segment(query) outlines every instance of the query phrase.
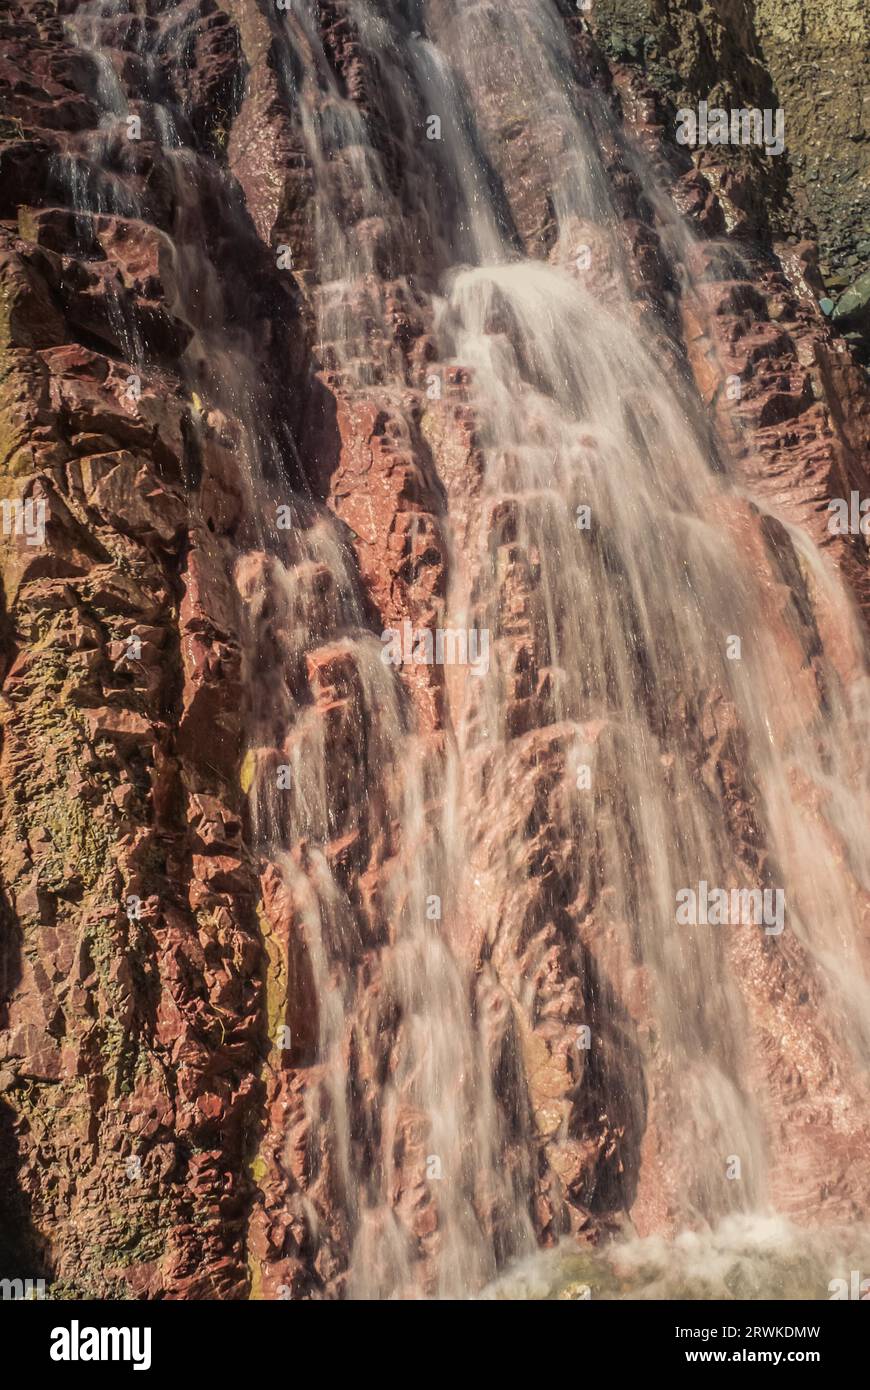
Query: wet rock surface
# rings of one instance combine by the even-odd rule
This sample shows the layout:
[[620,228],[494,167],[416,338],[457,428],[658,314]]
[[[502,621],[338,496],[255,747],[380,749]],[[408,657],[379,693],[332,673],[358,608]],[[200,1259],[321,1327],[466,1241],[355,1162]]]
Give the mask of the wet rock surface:
[[[615,853],[631,860],[638,830],[622,774],[636,756],[628,727],[562,696],[564,673],[544,656],[542,560],[509,500],[494,504],[485,487],[485,431],[473,372],[439,352],[448,257],[433,206],[451,191],[422,133],[434,102],[421,77],[412,131],[394,101],[402,54],[356,26],[352,6],[333,0],[293,31],[308,77],[290,62],[281,14],[252,0],[119,3],[97,18],[73,0],[18,0],[0,16],[0,277],[2,493],[26,523],[3,534],[2,965],[0,985],[0,1272],[48,1274],[58,1295],[153,1298],[334,1297],[361,1291],[353,1266],[372,1258],[367,1292],[395,1287],[394,1261],[431,1295],[463,1199],[491,1243],[472,1274],[480,1285],[529,1243],[599,1242],[629,1218],[641,1234],[673,1231],[707,1194],[684,1191],[688,1135],[657,1033],[654,971],[637,940],[639,909],[608,880]],[[827,502],[868,488],[870,401],[866,373],[821,310],[817,248],[774,225],[738,168],[688,158],[670,142],[658,93],[565,4],[559,10],[618,216],[615,250],[593,223],[559,229],[552,171],[565,156],[564,129],[536,118],[500,66],[480,73],[479,141],[506,235],[529,259],[583,276],[578,247],[593,257],[592,298],[607,305],[622,274],[638,325],[654,324],[661,372],[699,400],[712,458],[727,458],[738,488],[715,518],[764,595],[764,616],[797,693],[770,737],[812,729],[827,708],[829,667],[848,688],[864,659],[841,589],[832,594],[794,537],[809,536],[866,617],[870,590],[865,536],[831,532]],[[746,1012],[738,1084],[767,1098],[763,1129],[776,1207],[800,1222],[867,1216],[860,1160],[870,1140],[866,1082],[825,1006],[808,951],[744,931],[721,947]],[[443,758],[459,727],[484,728],[490,715],[473,677],[436,663],[403,666],[390,686],[379,652],[384,629],[445,627],[456,592],[491,630],[504,687],[504,742],[497,754],[470,738],[469,777],[481,795],[451,829],[467,846],[462,882],[426,885],[422,841],[444,812]],[[693,780],[726,809],[733,865],[742,883],[765,868],[758,790],[745,776],[739,718],[720,687],[674,694],[660,742],[681,738]],[[421,951],[429,987],[473,1020],[474,1061],[456,1040],[458,1132],[447,1183],[431,1167],[439,1131],[404,1060],[427,1011],[408,982],[407,955]],[[451,905],[440,928],[468,978],[399,926],[429,889]],[[484,1072],[505,1143],[487,1168],[466,1086],[475,1066]],[[356,274],[339,282],[326,259],[327,209]],[[596,776],[594,799],[576,806],[578,725]],[[301,784],[306,818],[256,789]],[[455,16],[444,0],[426,18],[449,53]],[[413,820],[398,747],[420,773]],[[596,536],[603,573],[621,573],[605,530]],[[637,169],[639,149],[664,191],[659,204]],[[486,330],[517,337],[506,301]],[[370,205],[360,189],[376,160],[382,181]],[[866,925],[859,873],[842,872]],[[27,516],[44,518],[44,540],[28,535]],[[814,806],[811,779],[792,794]],[[677,209],[698,239],[680,237]]]

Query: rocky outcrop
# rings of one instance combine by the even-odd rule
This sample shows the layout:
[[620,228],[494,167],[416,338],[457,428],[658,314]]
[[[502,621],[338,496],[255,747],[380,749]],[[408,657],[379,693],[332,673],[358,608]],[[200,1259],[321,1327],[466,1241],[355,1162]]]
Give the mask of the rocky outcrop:
[[[866,101],[869,28],[861,3],[824,3],[808,8],[794,0],[761,0],[750,7],[728,0],[686,5],[680,0],[596,0],[589,18],[608,57],[634,67],[661,97],[666,125],[674,131],[676,111],[706,100],[711,107],[783,109],[786,147],[781,155],[769,160],[757,149],[745,146],[709,147],[696,156],[699,167],[739,191],[740,214],[752,234],[818,241],[821,281],[814,290],[833,305],[859,281],[870,259],[870,138],[862,109]],[[858,345],[867,364],[867,325],[847,318],[838,325]]]
[[[16,1267],[51,1274],[54,1290],[88,1296],[234,1297],[246,1289],[245,1215],[251,1199],[244,1164],[257,1111],[263,980],[255,866],[242,832],[239,620],[229,578],[244,490],[233,445],[234,422],[206,409],[179,360],[197,330],[178,306],[172,234],[184,217],[173,172],[145,127],[138,142],[114,135],[117,184],[104,203],[130,212],[89,213],[76,206],[76,181],[110,177],[93,165],[100,73],[63,25],[74,6],[18,4],[2,17],[4,64],[3,383],[4,627],[2,840],[4,869],[2,1089],[5,1225]],[[177,94],[195,149],[213,150],[240,74],[237,34],[226,13],[193,4],[172,17],[193,54],[193,81]],[[200,227],[248,304],[286,291],[253,230],[227,238],[214,179],[193,165],[204,208]],[[137,33],[157,34],[166,17],[154,10],[148,19],[122,12],[102,29],[105,59],[127,82],[132,113],[145,78]],[[280,366],[298,376],[301,356],[288,345]]]

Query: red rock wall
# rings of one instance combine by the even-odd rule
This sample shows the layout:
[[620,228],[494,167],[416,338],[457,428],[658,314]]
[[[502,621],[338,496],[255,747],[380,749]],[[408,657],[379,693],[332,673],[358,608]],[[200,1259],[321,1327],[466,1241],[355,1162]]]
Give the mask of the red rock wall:
[[[317,1083],[315,1004],[294,903],[273,865],[257,862],[243,791],[246,691],[235,561],[250,544],[249,480],[239,473],[241,422],[197,392],[181,359],[195,329],[180,307],[172,247],[185,217],[166,157],[149,132],[116,154],[116,179],[135,194],[138,214],[73,215],[58,160],[79,158],[99,119],[92,69],[63,29],[74,0],[17,0],[0,15],[2,376],[0,397],[3,497],[46,501],[46,544],[4,536],[0,1105],[0,1254],[12,1273],[49,1273],[58,1290],[82,1295],[199,1298],[341,1293],[348,1259],[348,1215],[327,1161],[312,1178],[306,1098]],[[358,285],[361,376],[314,334],[312,171],[280,65],[272,6],[248,0],[122,6],[101,39],[134,109],[146,90],[140,38],[178,31],[158,60],[162,79],[187,116],[184,138],[202,159],[191,174],[210,262],[227,290],[228,322],[253,348],[264,434],[283,442],[276,496],[297,492],[325,501],[347,531],[371,628],[439,624],[451,565],[442,518],[449,510],[455,535],[474,524],[481,460],[463,372],[453,369],[435,406],[425,396],[433,355],[428,254],[410,234],[422,196],[404,168],[394,120],[344,4],[320,4],[323,47],[343,89],[368,116],[395,200],[378,225],[354,226],[382,270]],[[615,943],[577,933],[595,876],[559,831],[567,739],[518,665],[514,704],[516,805],[486,808],[492,862],[512,836],[528,861],[529,901],[503,904],[497,943],[461,942],[468,959],[495,972],[490,1045],[505,1076],[520,1045],[534,1126],[530,1206],[540,1241],[606,1223],[636,1196],[638,1221],[666,1225],[672,1177],[628,1096],[643,1090],[634,1031],[644,1017],[643,980]],[[744,249],[741,267],[678,299],[652,213],[619,147],[607,164],[623,205],[625,253],[641,313],[657,304],[673,330],[662,351],[689,359],[701,393],[748,482],[829,550],[862,606],[870,596],[864,538],[832,538],[825,528],[827,499],[866,484],[870,409],[866,380],[814,307],[811,247]],[[353,809],[373,794],[359,773],[366,740],[355,679],[327,638],[306,655],[304,682],[322,716],[337,801],[343,798],[332,847],[367,945],[380,931],[395,827],[369,839]],[[678,205],[704,234],[740,224],[728,192],[668,154],[645,96],[617,72],[617,85],[572,11],[579,78],[628,115]],[[536,151],[552,131],[503,123],[497,66],[487,75],[490,151],[528,254],[549,255],[552,217]],[[435,1207],[418,1174],[422,1142],[409,1119],[395,1200],[425,1262],[437,1244]],[[408,678],[410,702],[435,757],[447,718],[443,673],[435,666]],[[600,1056],[580,1087],[570,1033],[605,989],[615,989]],[[800,961],[781,970],[746,960],[758,973],[759,1067],[767,1079],[763,1015],[785,991],[800,1019]],[[530,979],[548,1023],[518,1043],[503,1000]],[[860,1198],[844,1157],[832,1184],[837,1215],[854,1211]],[[507,576],[505,598],[520,615],[534,580],[517,565]],[[356,1058],[360,1090],[377,1085],[379,1058]],[[725,400],[721,382],[733,373],[746,384],[738,409]],[[294,1049],[276,1054],[274,1027],[291,1026]],[[275,247],[292,245],[294,274],[277,268]],[[792,1116],[786,1078],[775,1128]],[[377,1016],[380,984],[374,972],[368,1006]],[[547,940],[526,936],[533,919]]]

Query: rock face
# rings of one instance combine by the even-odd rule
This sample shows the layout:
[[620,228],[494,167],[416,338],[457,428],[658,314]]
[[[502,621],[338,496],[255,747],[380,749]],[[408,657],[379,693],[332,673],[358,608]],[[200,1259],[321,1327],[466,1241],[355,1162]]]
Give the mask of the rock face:
[[[234,1297],[246,1291],[247,1145],[259,1111],[257,1072],[262,1045],[263,947],[257,920],[257,868],[245,843],[238,769],[242,751],[239,638],[230,569],[245,491],[232,441],[234,421],[205,410],[179,360],[197,329],[176,311],[180,265],[169,236],[190,213],[179,204],[180,183],[145,125],[136,143],[113,134],[117,187],[104,190],[106,213],[81,213],[63,176],[109,180],[91,161],[99,112],[99,71],[64,23],[72,8],[36,3],[3,12],[3,351],[3,495],[12,509],[4,537],[3,941],[2,1154],[7,1264],[50,1270],[57,1290],[97,1296]],[[186,174],[201,201],[199,228],[232,291],[247,302],[246,330],[284,345],[258,367],[303,379],[303,355],[294,298],[249,222],[226,230],[231,213],[217,199],[233,185],[203,160]],[[173,14],[193,55],[190,82],[167,91],[184,113],[191,149],[218,149],[242,69],[237,30],[222,11],[195,4]],[[132,113],[146,77],[142,35],[154,41],[166,16],[121,8],[100,30],[106,65],[127,84]],[[286,395],[274,381],[274,432],[289,429]],[[44,512],[44,543],[23,529],[28,507]]]
[[[596,0],[592,22],[607,55],[642,72],[663,101],[664,119],[672,129],[676,110],[705,100],[712,106],[782,109],[785,123],[785,153],[772,166],[747,146],[708,149],[699,162],[712,164],[718,177],[737,190],[741,216],[776,236],[813,236],[820,248],[819,263],[828,296],[836,301],[867,271],[870,254],[870,131],[866,116],[869,28],[862,0],[825,0],[809,9],[796,0],[761,0],[750,8],[730,0],[702,0],[702,4],[673,0]],[[866,364],[869,340],[866,326],[851,325]]]
[[[541,555],[524,546],[515,508],[486,494],[484,433],[472,372],[439,352],[442,267],[463,261],[435,212],[449,181],[422,170],[413,142],[436,107],[437,90],[343,0],[324,0],[308,24],[255,0],[120,0],[108,7],[16,0],[0,15],[0,297],[3,538],[0,1057],[0,1275],[49,1277],[57,1297],[338,1297],[444,1287],[442,1267],[469,1256],[478,1285],[528,1243],[601,1239],[629,1213],[640,1231],[671,1230],[685,1218],[677,1105],[656,1040],[655,983],[607,879],[610,847],[633,853],[619,777],[633,756],[619,723],[590,716],[579,721],[608,791],[580,818],[568,799],[579,715],[559,706],[559,672],[540,658]],[[619,219],[619,252],[595,279],[603,303],[624,271],[637,323],[656,335],[667,374],[695,382],[712,443],[748,494],[720,518],[742,563],[758,578],[807,729],[826,707],[830,669],[848,688],[864,661],[843,593],[869,615],[866,538],[829,529],[828,500],[868,490],[870,395],[865,371],[817,306],[824,287],[806,224],[815,219],[832,259],[843,206],[815,195],[809,167],[776,185],[779,224],[745,169],[676,148],[661,92],[566,2],[556,7],[571,54],[570,81],[601,120],[602,161]],[[774,1204],[800,1221],[867,1215],[856,1155],[869,1140],[866,1083],[824,1006],[811,959],[799,941],[778,955],[748,933],[726,948],[747,1011],[744,1086],[764,1093]],[[473,678],[436,663],[404,667],[395,682],[380,659],[382,631],[447,627],[461,594],[470,613],[495,606],[499,669],[506,672],[504,760],[467,744],[479,802],[451,832],[467,842],[465,881],[443,889],[421,846],[444,815],[450,744],[489,717]],[[566,259],[551,171],[570,150],[558,125],[530,118],[515,84],[497,66],[479,74],[478,139],[517,253],[551,266]],[[744,781],[739,722],[721,689],[704,689],[696,704],[676,690],[672,717],[711,796],[726,805],[737,865],[758,871],[757,791]],[[784,79],[786,38],[766,70],[760,40],[713,6],[728,65],[750,55],[758,104]],[[421,1078],[404,1063],[414,1037],[443,1089],[455,1076],[454,1119],[425,1112]],[[445,899],[444,938],[403,934],[401,923],[433,895]],[[454,6],[430,0],[426,25],[452,51]],[[415,133],[396,99],[404,75],[419,87]],[[825,558],[828,588],[794,539],[804,534]],[[483,526],[491,540],[495,592],[473,542]],[[455,1237],[470,1208],[490,1241]],[[597,1041],[586,1061],[575,1037],[588,1023]],[[484,1134],[483,1099],[502,1116]],[[866,914],[858,870],[847,889]],[[594,225],[575,233],[599,254]],[[705,87],[685,62],[684,90]]]

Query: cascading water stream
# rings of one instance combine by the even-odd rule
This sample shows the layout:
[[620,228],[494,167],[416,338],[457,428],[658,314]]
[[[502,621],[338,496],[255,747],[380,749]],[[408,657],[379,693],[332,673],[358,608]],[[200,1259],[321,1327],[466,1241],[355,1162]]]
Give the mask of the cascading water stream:
[[[312,1130],[325,1129],[354,1245],[350,1290],[362,1296],[392,1296],[412,1287],[414,1258],[389,1202],[395,1102],[387,1082],[369,1121],[384,1133],[373,1177],[361,1170],[351,1131],[348,1049],[368,943],[324,852],[335,831],[334,788],[325,774],[322,727],[305,689],[303,653],[329,648],[347,658],[369,743],[360,831],[368,843],[376,841],[383,823],[401,825],[403,872],[392,900],[383,907],[383,967],[388,991],[401,1012],[403,1037],[396,1049],[396,1087],[424,1119],[434,1157],[448,1175],[441,1206],[442,1244],[435,1292],[447,1295],[482,1286],[497,1270],[495,1254],[479,1213],[495,1204],[514,1206],[516,1196],[498,1169],[497,1110],[488,1089],[473,1085],[480,1069],[463,978],[447,947],[422,916],[428,891],[444,878],[438,843],[427,822],[422,769],[394,679],[381,660],[382,648],[366,630],[354,580],[328,514],[296,500],[293,531],[277,553],[267,522],[281,504],[275,442],[262,434],[262,398],[251,344],[233,322],[219,271],[210,259],[201,199],[218,174],[184,142],[182,115],[166,97],[152,57],[151,103],[145,110],[173,179],[174,225],[166,240],[175,292],[173,310],[192,330],[184,361],[189,385],[223,419],[241,426],[233,442],[246,490],[249,532],[256,548],[238,558],[235,579],[248,615],[245,680],[249,695],[248,781],[255,843],[297,901],[318,1004],[317,1071],[305,1103]],[[384,186],[357,111],[338,94],[310,17],[299,11],[300,32],[313,64],[312,82],[325,82],[325,93],[309,111],[303,86],[300,103],[318,191],[316,215],[322,270],[318,292],[322,333],[337,345],[336,360],[348,371],[356,328],[353,310],[345,301],[353,276],[369,268],[368,257],[345,242],[319,150],[329,139],[360,150],[351,174],[369,212]],[[128,216],[138,211],[112,175],[107,148],[130,109],[112,68],[98,53],[101,27],[122,7],[98,2],[78,10],[69,30],[99,65],[98,95],[107,107],[104,127],[88,152],[89,179],[74,164],[69,171],[73,204],[78,210]],[[520,1213],[515,1249],[531,1248],[531,1223]],[[143,368],[147,354],[129,337],[130,362]],[[290,768],[290,798],[275,765]],[[172,52],[172,29],[161,37],[163,51]],[[391,778],[391,765],[405,769],[400,779]]]
[[[621,731],[619,767],[607,766],[608,795],[621,784],[630,827],[607,854],[605,876],[621,916],[632,922],[637,954],[653,973],[661,1037],[671,1062],[676,1111],[697,1143],[681,1153],[688,1218],[716,1219],[728,1199],[717,1176],[705,1180],[712,1152],[744,1154],[740,1204],[753,1211],[766,1196],[761,1116],[742,1081],[738,1039],[746,1032],[741,1005],[715,934],[689,936],[673,923],[676,893],[687,884],[734,882],[734,847],[722,802],[700,783],[679,713],[680,696],[717,690],[734,709],[741,736],[741,772],[757,788],[759,835],[770,859],[743,868],[783,887],[790,929],[828,983],[828,1007],[846,1029],[862,1068],[867,1062],[868,991],[860,959],[861,895],[868,888],[865,824],[868,785],[865,760],[849,766],[866,741],[867,676],[846,693],[829,663],[823,668],[822,717],[808,726],[800,708],[802,696],[780,664],[768,606],[751,573],[734,573],[733,537],[719,519],[728,512],[729,484],[711,471],[708,449],[656,359],[656,343],[637,331],[624,276],[611,280],[606,306],[559,270],[511,258],[509,244],[494,267],[488,222],[477,246],[476,268],[455,273],[439,320],[447,356],[472,370],[487,452],[482,560],[472,601],[478,621],[498,634],[501,615],[493,531],[526,564],[539,556],[540,584],[529,630],[534,669],[552,671],[551,719],[603,720]],[[581,118],[566,91],[570,60],[559,18],[547,4],[513,7],[510,46],[524,57],[519,83],[532,119],[556,121],[568,134],[550,171],[558,232],[552,259],[571,258],[581,227],[610,242],[617,217],[595,150],[595,124]],[[476,63],[505,39],[504,17],[488,5],[449,7],[444,43],[474,101]],[[485,716],[459,725],[459,758],[471,766],[480,723],[502,743],[501,766],[508,768],[503,671],[487,684]],[[827,844],[803,801],[809,784],[831,800],[838,845]],[[820,594],[831,587],[805,538],[791,537]],[[592,535],[578,535],[572,521],[578,504],[591,507]],[[728,634],[743,634],[742,660],[727,660]],[[845,625],[855,632],[845,594],[837,600]],[[490,518],[508,506],[501,536]]]
[[[393,900],[384,906],[384,929],[389,942],[382,959],[386,988],[402,1017],[402,1036],[394,1049],[394,1091],[422,1115],[431,1159],[445,1175],[438,1203],[442,1243],[434,1292],[448,1297],[482,1285],[497,1269],[492,1240],[486,1235],[481,1217],[495,1206],[510,1212],[506,1248],[515,1252],[532,1248],[532,1229],[511,1183],[499,1169],[499,1118],[468,1014],[467,985],[444,940],[425,918],[424,907],[436,884],[447,901],[450,870],[427,803],[433,799],[422,752],[399,712],[396,686],[381,660],[383,649],[367,646],[357,653],[361,677],[372,682],[372,699],[365,704],[388,724],[372,775],[375,781],[391,763],[399,774],[400,789],[388,801],[386,812],[402,829],[401,869]],[[355,292],[359,279],[372,277],[372,242],[358,229],[377,220],[390,198],[387,179],[356,107],[339,90],[321,46],[310,6],[295,3],[288,9],[285,81],[295,92],[315,185],[318,327],[327,362],[352,383],[366,383],[357,363],[364,355]],[[390,1208],[389,1192],[393,1182],[391,1154],[397,1143],[393,1087],[387,1084],[378,1104],[383,1132],[374,1183],[343,1157],[357,1230],[351,1262],[349,1292],[361,1297],[394,1296],[412,1288],[414,1262],[410,1244]],[[362,215],[353,239],[346,234],[328,154],[349,149],[342,195],[358,200]],[[349,1084],[342,1020],[337,1014],[329,1047],[336,1094]],[[359,967],[357,953],[348,953],[339,963],[345,977],[345,1013],[353,1018],[353,978]],[[388,355],[380,370],[398,395],[403,382]],[[311,821],[294,826],[290,844],[311,833]],[[294,86],[293,71],[304,69],[302,80]],[[324,802],[320,821],[328,823],[328,808]],[[317,947],[324,971],[328,955]]]
[[[677,1171],[666,1222],[692,1227],[771,1208],[763,1094],[754,1087],[737,934],[763,927],[679,925],[677,894],[700,883],[784,893],[786,929],[763,942],[826,992],[825,1014],[861,1073],[870,1062],[870,995],[859,945],[869,883],[866,673],[847,686],[819,637],[811,675],[779,660],[783,633],[798,646],[823,606],[862,651],[851,603],[806,536],[784,528],[802,575],[807,611],[779,613],[745,530],[758,509],[729,477],[659,325],[639,316],[617,238],[619,218],[603,150],[622,136],[599,96],[577,92],[562,18],[549,0],[395,5],[356,0],[347,8],[366,53],[388,93],[404,170],[386,169],[361,109],[338,81],[308,0],[294,0],[272,20],[285,90],[299,121],[312,180],[316,262],[310,269],[318,366],[350,398],[374,385],[401,415],[409,383],[401,355],[376,328],[386,314],[382,270],[433,305],[434,371],[464,370],[484,466],[462,527],[442,516],[450,573],[443,625],[488,636],[488,670],[451,673],[446,683],[447,734],[435,757],[425,746],[405,686],[383,659],[341,527],[309,498],[293,498],[293,529],[283,534],[271,524],[285,498],[288,442],[268,436],[255,345],[236,321],[202,215],[203,190],[233,202],[228,178],[190,148],[183,121],[152,64],[147,113],[173,181],[174,223],[166,238],[174,312],[191,330],[183,364],[188,384],[233,434],[248,509],[233,574],[245,617],[249,805],[255,850],[289,895],[311,977],[317,1022],[293,1062],[305,1074],[308,1141],[342,1207],[350,1293],[362,1297],[472,1295],[535,1247],[536,1146],[544,1145],[556,1173],[574,1164],[589,1106],[613,1104],[623,1123],[595,1131],[604,1158],[587,1161],[593,1177],[570,1194],[575,1206],[630,1210],[636,1181],[625,1137],[652,1116],[660,1163]],[[553,132],[546,158],[555,230],[548,262],[525,255],[500,183],[481,71],[491,52],[523,55],[506,87],[526,118]],[[68,23],[100,69],[96,90],[106,114],[89,162],[68,167],[74,208],[133,217],[126,191],[114,198],[105,145],[130,110],[114,68],[99,57],[101,25],[123,6],[94,1]],[[574,851],[536,897],[515,829],[534,818],[540,735],[556,750],[555,834]],[[529,1074],[553,1063],[556,1023],[577,1037],[590,1022],[612,1049],[613,1070],[598,1073],[580,1048],[560,1058],[551,1114],[531,1113]],[[640,979],[651,1038],[637,1060],[588,940]],[[361,753],[355,795],[337,782],[327,761],[324,715],[347,703]],[[418,1145],[431,1180],[431,1230],[402,1207],[396,1157]],[[751,839],[737,837],[724,789],[705,768],[709,743],[719,740],[739,772],[729,795],[750,808]],[[391,865],[378,900],[364,906],[342,867],[342,853]],[[378,1091],[359,1086],[355,1058],[377,1054]],[[148,356],[133,327],[124,340],[130,363],[145,370]],[[687,233],[674,221],[662,241],[678,257]],[[726,1155],[741,1156],[742,1182],[722,1181]],[[312,1243],[318,1242],[317,1203],[305,1198]],[[435,113],[443,138],[426,144],[425,123]],[[372,978],[380,980],[379,1008],[363,1005]],[[516,903],[525,905],[513,936],[504,930]],[[665,198],[643,173],[662,218]]]
[[[671,1065],[672,1106],[692,1136],[682,1158],[687,1218],[717,1219],[735,1201],[749,1211],[764,1203],[765,1183],[761,1116],[746,1087],[738,1040],[747,1033],[742,1005],[716,934],[686,935],[673,922],[677,891],[693,882],[735,883],[735,847],[721,799],[698,779],[697,749],[687,748],[680,701],[688,692],[716,692],[736,714],[742,772],[759,801],[759,835],[769,858],[745,857],[738,885],[782,882],[792,932],[829,980],[829,1007],[840,1015],[866,1065],[867,988],[858,955],[860,894],[869,884],[861,829],[867,793],[866,769],[844,766],[843,751],[860,745],[866,717],[866,678],[845,695],[834,670],[824,671],[824,719],[802,730],[801,695],[778,665],[776,636],[754,577],[733,572],[733,536],[721,524],[737,497],[711,465],[709,441],[635,324],[625,275],[612,276],[606,307],[563,270],[518,258],[513,239],[498,232],[500,218],[472,137],[477,64],[506,41],[524,60],[515,82],[532,117],[557,123],[565,136],[550,172],[558,232],[551,260],[569,261],[585,228],[617,265],[616,212],[595,141],[607,118],[600,105],[582,114],[569,93],[570,58],[559,18],[547,5],[514,6],[509,18],[487,5],[440,8],[432,43],[413,36],[408,47],[419,90],[450,132],[447,160],[464,259],[480,268],[446,271],[448,293],[437,318],[442,358],[471,370],[487,456],[479,563],[464,567],[475,574],[473,594],[463,590],[462,566],[448,606],[455,625],[492,631],[498,653],[501,618],[497,544],[540,568],[541,580],[528,632],[534,670],[548,672],[551,722],[605,721],[620,733],[619,763],[606,769],[629,807],[630,824],[607,850],[606,875],[618,916],[632,923],[635,951],[654,977],[661,1039]],[[463,809],[483,802],[473,771],[483,743],[496,752],[509,798],[510,760],[504,691],[511,674],[497,660],[470,718],[458,717],[447,817],[462,823]],[[825,846],[796,794],[799,777],[838,801],[839,850]],[[369,6],[357,5],[354,16],[367,49],[389,55],[397,36]],[[712,1171],[710,1154],[743,1154],[743,1183],[730,1191]],[[815,585],[831,587],[805,538],[790,536]],[[592,536],[579,535],[574,518],[585,505],[595,519]],[[740,661],[729,659],[729,635],[746,634]],[[790,733],[785,741],[770,726],[771,709]],[[837,596],[843,621],[854,630],[847,598]],[[510,846],[495,871],[509,876]],[[438,226],[439,243],[458,242]]]

